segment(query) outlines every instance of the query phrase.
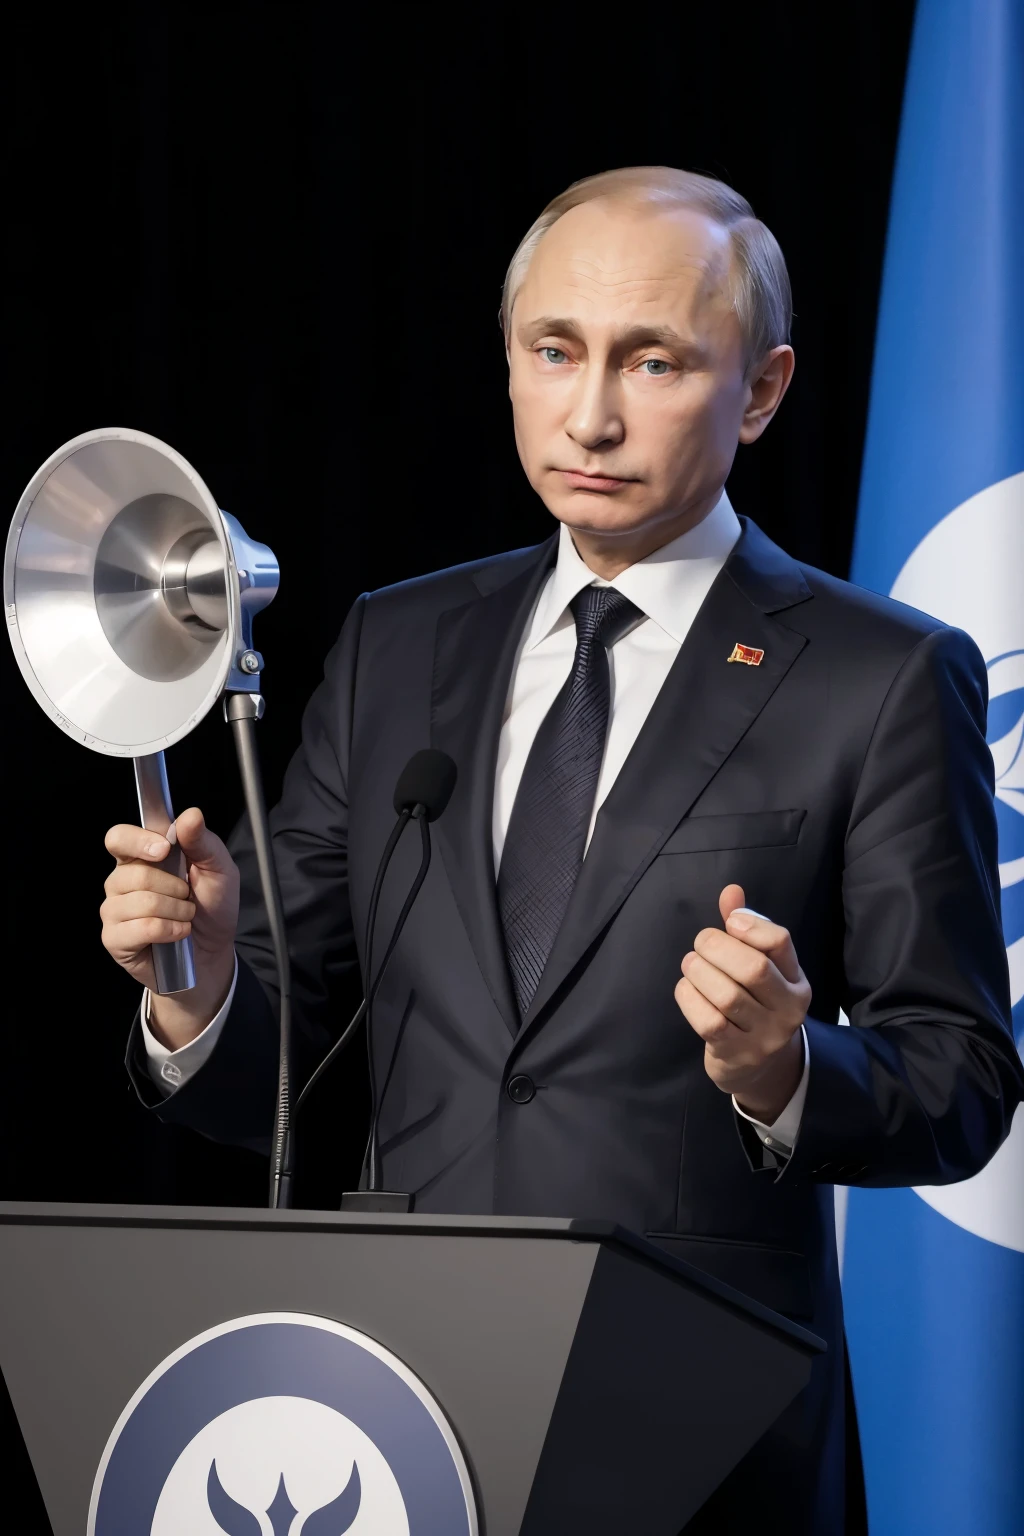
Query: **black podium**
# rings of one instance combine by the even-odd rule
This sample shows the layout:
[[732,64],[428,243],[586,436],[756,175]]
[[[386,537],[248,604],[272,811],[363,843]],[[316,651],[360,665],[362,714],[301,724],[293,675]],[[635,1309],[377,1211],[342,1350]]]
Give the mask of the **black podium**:
[[[285,1314],[333,1321],[375,1341],[407,1368],[437,1404],[461,1451],[476,1512],[465,1528],[490,1536],[621,1535],[674,1536],[805,1384],[821,1340],[717,1280],[608,1222],[532,1218],[462,1218],[206,1209],[0,1204],[0,1363],[56,1536],[122,1529],[96,1516],[94,1486],[113,1431],[146,1379],[189,1341],[237,1318]],[[276,1500],[273,1529],[301,1534],[298,1511]],[[308,1530],[349,1530],[352,1490],[333,1526],[310,1520]],[[134,1467],[146,1464],[149,1451],[135,1423]],[[210,1530],[248,1530],[242,1512]],[[434,1528],[411,1510],[410,1536]]]

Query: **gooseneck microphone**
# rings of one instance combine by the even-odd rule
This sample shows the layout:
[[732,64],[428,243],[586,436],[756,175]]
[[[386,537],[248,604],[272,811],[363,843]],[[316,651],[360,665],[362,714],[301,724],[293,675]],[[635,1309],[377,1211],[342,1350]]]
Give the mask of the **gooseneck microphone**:
[[366,1030],[371,1108],[372,1113],[368,1150],[367,1192],[372,1195],[379,1191],[379,1121],[382,1102],[391,1071],[390,1062],[379,1096],[377,1092],[373,1044],[373,1002],[386,966],[417,895],[426,877],[431,857],[429,823],[442,814],[449,801],[455,785],[457,773],[455,762],[446,754],[432,748],[414,754],[399,777],[394,796],[394,806],[398,819],[379,869],[368,913],[365,953],[367,978],[372,976],[372,950],[377,909],[387,864],[401,834],[410,819],[420,823],[422,853],[420,866],[397,922],[375,983],[367,989]]
[[423,817],[428,823],[438,819],[446,808],[453,792],[457,777],[456,765],[450,756],[438,749],[424,749],[414,754],[403,769],[396,785],[393,802],[396,813],[400,818],[405,813],[417,818]]
[[[393,797],[397,819],[382,853],[368,906],[364,961],[366,995],[346,1029],[306,1083],[293,1108],[296,1113],[316,1083],[349,1044],[365,1018],[371,1102],[371,1122],[367,1154],[367,1190],[345,1193],[341,1209],[410,1209],[411,1196],[380,1192],[379,1116],[394,1062],[394,1051],[378,1096],[373,1044],[373,1004],[389,962],[429,868],[431,853],[429,824],[443,813],[454,789],[457,775],[456,764],[447,754],[432,748],[416,752],[400,774]],[[388,866],[403,832],[412,820],[420,824],[422,854],[418,871],[395,923],[391,937],[375,975],[373,971],[373,946],[378,906]]]

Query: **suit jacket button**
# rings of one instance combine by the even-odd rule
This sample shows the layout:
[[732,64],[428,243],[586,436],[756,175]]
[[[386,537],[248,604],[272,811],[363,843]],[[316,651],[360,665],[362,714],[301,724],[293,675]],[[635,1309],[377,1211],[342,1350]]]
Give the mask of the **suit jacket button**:
[[535,1086],[531,1078],[523,1073],[512,1077],[508,1083],[506,1091],[510,1099],[517,1104],[525,1104],[531,1101],[536,1091]]

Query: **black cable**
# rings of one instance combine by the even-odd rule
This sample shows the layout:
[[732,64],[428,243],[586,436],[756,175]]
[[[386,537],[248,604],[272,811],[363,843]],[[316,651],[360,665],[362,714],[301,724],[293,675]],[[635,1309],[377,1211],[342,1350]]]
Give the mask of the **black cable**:
[[[353,1040],[365,1016],[369,999],[375,998],[413,903],[424,880],[429,866],[429,850],[426,856],[426,868],[421,861],[420,870],[399,915],[387,950],[367,996],[362,999],[356,1012],[338,1039],[305,1084],[292,1109],[292,1121],[314,1086],[337,1058]],[[391,1066],[380,1095],[383,1099],[391,1073]],[[421,820],[421,829],[425,830],[426,822]]]
[[[431,858],[431,842],[428,820],[423,805],[416,805],[411,816],[419,821],[421,833],[421,860],[418,872],[394,927],[392,938],[377,977],[368,995],[367,1006],[367,1040],[372,1055],[371,1011],[372,1005],[387,965],[412,906],[427,875]],[[371,1098],[372,1116],[369,1139],[368,1178],[367,1187],[370,1192],[379,1188],[379,1121],[385,1095],[391,1079],[397,1052],[396,1040],[383,1082],[379,1099]]]
[[293,1108],[293,1119],[315,1085],[336,1059],[353,1040],[366,1012],[367,1000],[364,996],[353,1017],[331,1049],[319,1064],[304,1086],[297,1099]]
[[411,812],[409,808],[403,808],[390,835],[379,865],[368,908],[364,956],[364,972],[367,988],[365,1013],[370,1101],[372,1111],[376,1101],[376,1083],[372,1044],[372,989],[370,982],[372,971],[372,946],[377,909],[386,872],[397,844],[410,818]]
[[263,702],[258,696],[238,693],[225,696],[224,715],[231,725],[247,809],[278,976],[280,1003],[279,1072],[271,1157],[270,1208],[289,1209],[292,1195],[292,1158],[290,1097],[291,1049],[291,979],[282,903],[256,745],[255,727]]

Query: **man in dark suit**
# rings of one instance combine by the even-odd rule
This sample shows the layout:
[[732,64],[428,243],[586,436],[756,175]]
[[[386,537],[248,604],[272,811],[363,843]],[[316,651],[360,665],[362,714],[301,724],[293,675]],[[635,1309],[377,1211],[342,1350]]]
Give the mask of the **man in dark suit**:
[[[1000,924],[984,663],[966,635],[796,563],[732,510],[723,488],[737,445],[761,435],[792,377],[789,285],[779,247],[733,191],[682,172],[646,169],[591,178],[554,201],[525,238],[508,272],[503,312],[517,440],[527,475],[561,526],[548,542],[363,596],[350,613],[313,700],[273,823],[290,943],[297,1031],[308,1069],[329,1044],[338,981],[359,962],[370,888],[393,819],[392,786],[410,754],[429,743],[452,755],[460,777],[436,832],[441,849],[386,974],[375,1014],[376,1083],[389,1081],[381,1113],[383,1187],[413,1191],[417,1211],[600,1215],[622,1223],[810,1326],[829,1341],[809,1386],[691,1524],[693,1531],[840,1532],[844,1527],[848,1401],[831,1186],[945,1183],[975,1174],[1000,1146],[1021,1093]],[[245,1146],[267,1147],[277,1064],[273,961],[247,837],[230,854],[193,809],[177,819],[192,890],[153,867],[168,847],[137,827],[111,830],[104,944],[145,985],[152,979],[148,945],[193,933],[198,981],[194,993],[145,1000],[128,1049],[135,1085],[160,1117]],[[380,932],[389,933],[419,859],[412,840],[398,851],[381,898]]]

